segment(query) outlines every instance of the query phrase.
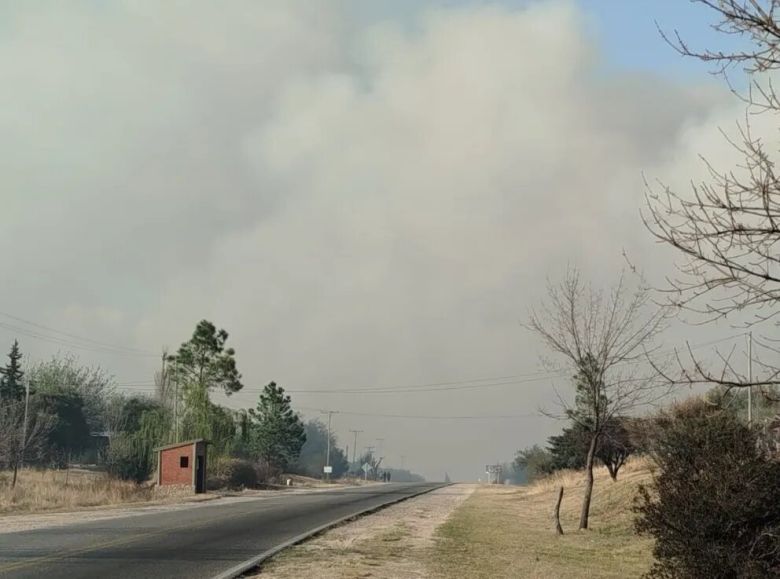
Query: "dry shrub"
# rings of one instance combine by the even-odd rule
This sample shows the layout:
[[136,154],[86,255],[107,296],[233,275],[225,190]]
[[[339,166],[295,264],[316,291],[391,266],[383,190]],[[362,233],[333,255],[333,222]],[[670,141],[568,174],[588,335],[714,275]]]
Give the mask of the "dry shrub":
[[208,489],[215,489],[226,488],[236,490],[246,488],[256,488],[260,480],[258,470],[256,465],[251,461],[222,456],[212,458],[209,465],[209,474],[207,484]]

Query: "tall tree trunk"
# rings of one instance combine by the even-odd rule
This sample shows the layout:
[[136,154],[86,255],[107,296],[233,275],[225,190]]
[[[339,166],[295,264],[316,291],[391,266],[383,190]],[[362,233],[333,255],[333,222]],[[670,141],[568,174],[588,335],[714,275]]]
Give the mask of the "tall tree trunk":
[[586,485],[583,500],[579,525],[579,530],[588,529],[588,520],[594,480],[593,471],[594,461],[598,438],[598,434],[594,434],[591,440],[587,456],[586,467]]
[[11,488],[15,488],[15,487],[17,480],[18,468],[19,462],[17,459],[14,463],[13,472],[13,476],[11,486]]

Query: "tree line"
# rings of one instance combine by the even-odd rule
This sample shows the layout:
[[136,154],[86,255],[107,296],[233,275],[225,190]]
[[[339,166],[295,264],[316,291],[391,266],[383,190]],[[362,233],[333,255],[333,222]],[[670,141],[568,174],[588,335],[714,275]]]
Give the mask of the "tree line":
[[[238,370],[235,350],[228,346],[229,334],[205,319],[198,323],[191,337],[172,354],[164,354],[162,367],[155,377],[155,394],[150,396],[118,392],[111,376],[100,368],[83,366],[75,357],[66,356],[26,365],[18,342],[12,344],[5,367],[0,368],[0,467],[13,471],[11,485],[16,485],[18,468],[23,464],[59,468],[75,462],[103,465],[113,477],[144,483],[156,468],[155,448],[168,443],[200,438],[210,441],[211,485],[249,486],[278,477],[284,471],[312,477],[322,476],[329,441],[333,478],[349,474],[364,476],[358,465],[350,464],[335,435],[318,420],[304,421],[294,409],[290,397],[276,381],[266,384],[259,396],[255,408],[234,410],[215,403],[211,397],[216,390],[229,396],[243,389],[242,376]],[[360,460],[375,461],[371,455]]]

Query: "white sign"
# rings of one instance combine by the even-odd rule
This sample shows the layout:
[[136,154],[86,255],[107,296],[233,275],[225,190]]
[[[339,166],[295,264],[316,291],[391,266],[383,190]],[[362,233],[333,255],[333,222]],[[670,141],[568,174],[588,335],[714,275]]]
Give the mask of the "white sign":
[[371,469],[372,467],[367,463],[366,463],[362,466],[362,470],[366,473],[368,473]]
[[333,467],[331,466],[324,466],[324,473],[327,474],[332,474],[333,470]]

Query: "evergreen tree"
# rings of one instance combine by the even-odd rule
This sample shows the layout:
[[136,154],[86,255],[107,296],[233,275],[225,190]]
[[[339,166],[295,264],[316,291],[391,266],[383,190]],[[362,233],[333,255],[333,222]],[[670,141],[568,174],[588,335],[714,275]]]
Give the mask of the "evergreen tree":
[[21,368],[21,363],[22,354],[20,351],[18,341],[15,340],[8,355],[9,360],[5,367],[0,369],[0,400],[19,400],[24,397],[25,389],[22,381],[24,374]]
[[580,469],[585,468],[591,433],[578,423],[574,422],[572,426],[564,428],[561,434],[552,436],[548,438],[548,450],[552,456],[551,467],[552,470],[570,469]]
[[172,378],[178,381],[181,386],[199,386],[207,392],[215,388],[222,388],[227,395],[237,392],[242,388],[241,375],[237,369],[235,358],[235,350],[225,346],[229,334],[223,329],[217,330],[214,324],[205,319],[198,323],[191,339],[181,345],[177,354],[168,356],[168,360],[172,363],[171,372]]
[[274,470],[281,470],[298,457],[302,447],[306,440],[304,426],[300,419],[290,406],[291,398],[284,393],[284,389],[272,381],[264,389],[260,396],[256,410],[250,410],[250,419],[252,424],[251,447],[253,453],[257,459],[265,463],[268,468]]
[[618,473],[629,457],[638,450],[631,436],[628,426],[630,423],[628,419],[623,417],[616,417],[610,419],[606,424],[596,452],[596,456],[602,464],[606,466],[613,481],[617,479]]
[[[548,437],[548,448],[551,458],[550,470],[554,471],[565,469],[582,469],[586,467],[588,454],[591,438],[593,434],[589,428],[577,422],[573,422],[571,426],[563,429],[562,434]],[[627,428],[628,419],[621,417],[610,417],[604,421],[597,444],[594,456],[607,467],[612,479],[616,480],[618,472],[630,455],[637,451]]]
[[39,410],[52,417],[53,422],[47,434],[44,457],[48,463],[63,467],[67,466],[69,458],[78,455],[87,450],[92,441],[90,435],[90,429],[85,414],[85,402],[81,395],[74,392],[61,392],[52,394],[46,393],[37,393],[31,397],[31,401]]
[[189,436],[207,438],[214,436],[215,423],[221,422],[222,417],[209,398],[210,391],[220,387],[228,396],[240,390],[243,386],[236,364],[234,348],[225,347],[229,334],[223,329],[217,330],[214,324],[205,319],[198,323],[191,339],[183,344],[175,355],[168,356],[167,360],[171,363],[170,377],[180,388],[181,396],[184,403],[184,423],[188,428]]

